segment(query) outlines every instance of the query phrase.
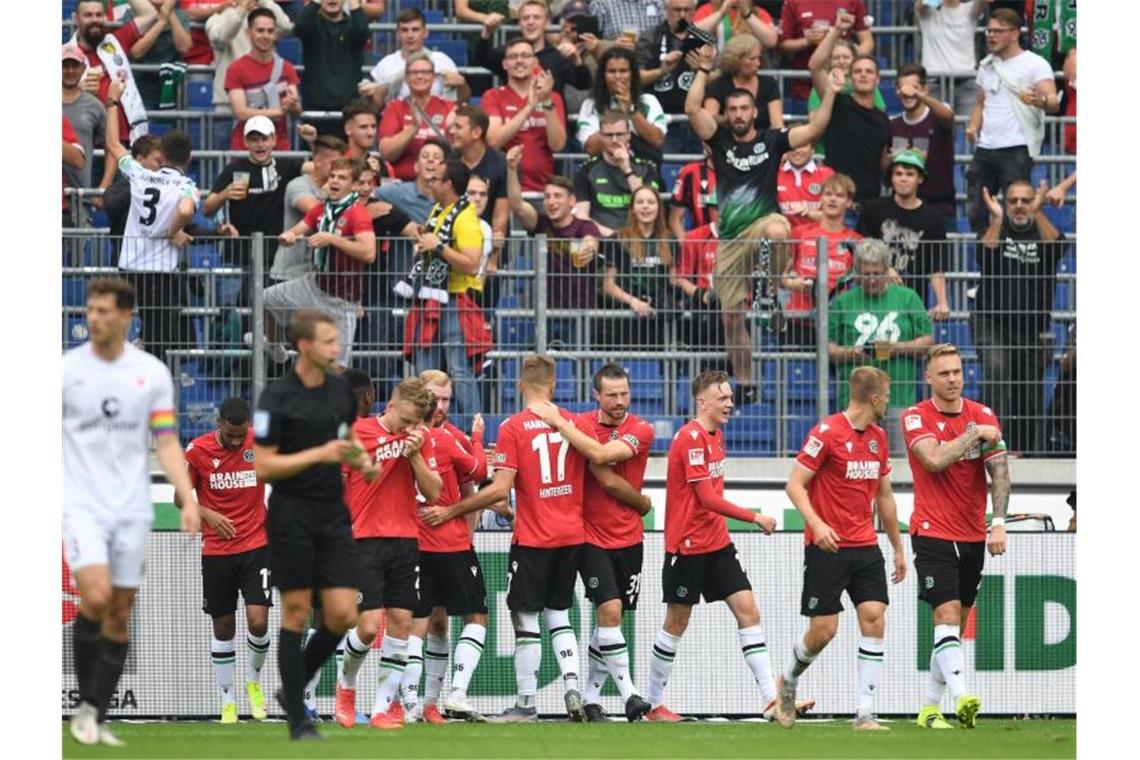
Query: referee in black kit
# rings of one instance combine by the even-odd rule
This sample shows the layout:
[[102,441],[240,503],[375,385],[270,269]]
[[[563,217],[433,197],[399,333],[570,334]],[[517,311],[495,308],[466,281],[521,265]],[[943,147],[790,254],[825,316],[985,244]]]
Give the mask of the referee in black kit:
[[[264,389],[254,412],[254,453],[256,474],[272,484],[267,521],[271,577],[281,596],[282,620],[278,646],[279,670],[283,685],[276,697],[287,715],[291,740],[321,739],[302,709],[304,683],[315,674],[356,619],[357,587],[355,552],[348,509],[343,500],[341,466],[343,462],[373,478],[377,473],[351,430],[357,413],[357,401],[348,381],[328,371],[339,354],[337,329],[331,316],[314,310],[300,310],[290,319],[289,338],[299,353],[293,369]],[[311,606],[313,588],[320,592],[324,621],[302,651],[302,635]]]

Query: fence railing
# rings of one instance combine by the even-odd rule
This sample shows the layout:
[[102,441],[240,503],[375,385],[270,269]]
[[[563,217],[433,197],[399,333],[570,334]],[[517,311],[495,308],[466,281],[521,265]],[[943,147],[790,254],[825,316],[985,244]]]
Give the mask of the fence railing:
[[[793,453],[817,418],[846,405],[845,380],[852,367],[871,362],[892,374],[892,404],[885,424],[894,445],[899,411],[930,393],[922,381],[921,354],[931,342],[951,342],[961,347],[965,395],[995,407],[1011,448],[1026,455],[1072,456],[1075,451],[1075,242],[1007,241],[994,250],[968,240],[924,244],[912,250],[896,240],[886,271],[854,264],[850,242],[796,241],[769,246],[761,241],[599,241],[509,238],[495,272],[475,282],[457,275],[411,275],[415,254],[408,239],[381,240],[375,262],[358,265],[333,256],[331,269],[280,280],[272,261],[289,253],[273,237],[199,239],[174,254],[166,271],[131,272],[132,257],[169,241],[121,240],[87,232],[63,235],[62,324],[64,348],[85,341],[85,284],[94,276],[120,275],[136,283],[140,306],[129,336],[169,363],[175,378],[183,436],[190,437],[212,426],[215,406],[228,394],[255,398],[266,382],[284,372],[291,352],[282,333],[294,309],[317,306],[333,314],[342,330],[342,361],[368,371],[383,398],[398,378],[429,368],[446,368],[456,380],[454,414],[463,423],[475,410],[485,414],[493,441],[499,421],[519,408],[518,364],[529,351],[547,352],[558,361],[555,401],[577,412],[593,407],[591,375],[604,360],[618,360],[631,372],[632,410],[654,423],[660,453],[693,408],[687,382],[705,367],[724,368],[734,377],[736,410],[725,434],[733,452],[777,456]],[[315,254],[300,241],[299,260],[313,262]]]

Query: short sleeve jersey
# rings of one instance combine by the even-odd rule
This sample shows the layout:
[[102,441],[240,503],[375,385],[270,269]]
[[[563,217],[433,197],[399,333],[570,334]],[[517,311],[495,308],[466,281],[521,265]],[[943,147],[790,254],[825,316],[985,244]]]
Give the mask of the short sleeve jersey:
[[120,520],[154,520],[150,493],[149,456],[151,435],[173,434],[175,430],[173,387],[169,371],[160,360],[128,343],[113,361],[106,361],[95,354],[89,342],[64,353],[62,394],[64,513],[79,511],[108,526]]
[[[459,485],[479,469],[481,463],[476,460],[446,428],[436,428],[428,431],[433,443],[434,468],[443,481],[441,492],[435,503],[441,506],[452,506],[460,501]],[[459,516],[437,526],[430,526],[421,519],[417,520],[420,551],[433,552],[462,552],[472,547],[466,516]]]
[[171,224],[175,216],[179,202],[184,198],[190,199],[196,208],[201,197],[194,181],[174,167],[163,167],[156,171],[148,170],[128,154],[119,159],[118,168],[130,181],[131,202],[118,262],[120,270],[170,272],[177,268],[179,252],[169,237]]
[[[817,257],[818,251],[818,238],[822,236],[828,238],[828,292],[833,293],[841,278],[845,277],[852,269],[854,246],[863,237],[853,230],[846,228],[836,231],[830,231],[817,224],[802,227],[802,233],[798,236],[801,240],[796,244],[793,266],[796,275],[801,278],[818,279]],[[814,306],[814,292],[792,291],[785,309],[787,312],[810,311]]]
[[677,176],[672,192],[672,201],[675,206],[679,206],[689,211],[690,217],[690,229],[705,225],[717,219],[717,205],[716,172],[704,160],[685,164]]
[[[430,139],[439,139],[436,131],[446,134],[445,122],[448,116],[456,107],[456,102],[438,97],[431,96],[424,111],[432,123],[421,125],[398,158],[391,162],[396,178],[405,181],[414,181],[416,177],[415,165],[420,148]],[[386,106],[380,120],[378,131],[378,138],[391,137],[403,131],[415,118],[407,100],[401,99],[393,99]]]
[[[585,457],[572,447],[554,430],[530,411],[523,411],[508,418],[499,428],[494,461],[495,469],[515,470],[516,523],[513,542],[521,546],[537,548],[554,548],[582,544],[585,538],[583,522],[583,494],[586,465]],[[575,419],[568,411],[560,410],[565,419]]]
[[[505,152],[516,145],[523,145],[523,153],[519,169],[519,174],[522,190],[542,192],[547,181],[554,173],[554,155],[547,138],[547,119],[556,119],[565,125],[566,119],[566,109],[561,95],[555,91],[549,95],[553,108],[548,111],[534,110],[513,137],[501,147]],[[481,106],[489,117],[498,117],[505,123],[514,118],[527,105],[527,98],[520,96],[509,84],[485,92],[482,99]]]
[[717,495],[723,496],[726,455],[723,431],[709,432],[694,418],[683,426],[676,435],[669,449],[666,488],[665,547],[667,553],[691,555],[714,552],[728,545],[730,541],[724,516],[702,506],[696,492],[696,483],[705,480],[710,480]]
[[[590,219],[598,224],[617,231],[626,223],[632,200],[632,193],[621,169],[608,163],[599,155],[584,162],[574,175],[574,190],[577,200],[590,202]],[[631,159],[631,169],[642,181],[660,191],[660,185],[657,179],[657,166],[636,156]]]
[[[384,425],[379,416],[356,419],[353,428],[368,457],[380,470],[379,476],[370,483],[366,482],[362,473],[346,466],[342,468],[346,476],[346,497],[351,517],[354,538],[417,538],[419,531],[417,512],[417,498],[419,494],[409,459],[404,454],[408,432],[393,433]],[[420,452],[431,467],[434,456],[434,448],[431,439],[425,436],[425,443]]]
[[820,208],[823,183],[836,172],[831,168],[812,160],[799,170],[794,167],[786,160],[777,173],[777,197],[780,213],[787,217],[792,227],[792,239],[804,239],[803,229],[815,222],[809,218],[799,216],[801,211],[818,211]]
[[752,223],[768,214],[778,212],[776,189],[779,164],[782,157],[790,148],[787,129],[770,129],[760,133],[751,141],[738,141],[730,129],[720,124],[708,143],[711,149],[718,182],[718,220],[722,238],[735,238]]
[[[583,512],[587,543],[606,549],[619,549],[641,543],[643,534],[643,523],[640,514],[606,493],[591,473],[587,472],[585,479],[585,496]],[[579,423],[602,445],[617,439],[630,448],[634,457],[610,466],[637,491],[641,490],[653,438],[653,429],[647,422],[630,413],[616,426],[607,425],[600,421],[600,413],[595,410],[580,414]]]
[[979,441],[965,453],[961,459],[939,473],[927,472],[913,452],[913,445],[930,437],[939,443],[951,441],[979,425],[1001,426],[991,408],[963,397],[961,409],[958,413],[943,412],[929,399],[908,408],[903,413],[901,424],[914,481],[914,508],[909,526],[912,535],[926,536],[953,541],[981,542],[986,538],[985,516],[987,499],[986,462],[1006,453],[1004,440],[994,446],[988,446]]
[[249,429],[243,443],[233,451],[220,445],[216,431],[207,432],[191,441],[185,452],[188,473],[200,505],[220,513],[230,519],[236,529],[233,539],[224,539],[203,522],[202,526],[203,540],[202,555],[207,556],[240,554],[267,545],[265,494],[264,482],[258,479],[254,467],[253,430]]
[[[853,429],[845,413],[840,412],[826,418],[813,427],[796,458],[796,463],[815,474],[806,487],[812,506],[821,519],[837,533],[840,548],[876,545],[877,539],[873,523],[873,504],[881,478],[887,478],[891,471],[888,455],[887,433],[879,426],[873,423],[863,430]],[[811,545],[815,538],[810,528],[805,527],[804,545]]]
[[[269,384],[259,397],[253,417],[255,441],[262,446],[276,446],[279,454],[290,454],[323,445],[329,441],[346,437],[356,418],[356,397],[347,381],[336,375],[326,375],[322,384],[312,388],[306,387],[294,371],[288,371],[285,375]],[[326,504],[344,505],[341,469],[337,463],[322,463],[313,465],[289,477],[273,482],[269,501],[271,509],[279,495]]]
[[[359,302],[361,295],[361,277],[368,264],[343,252],[334,246],[330,245],[313,251],[313,268],[316,272],[316,282],[325,293],[352,302]],[[374,233],[372,219],[363,203],[358,202],[345,209],[335,223],[335,234],[341,237],[352,239],[363,233]],[[304,218],[305,224],[312,230],[318,229],[326,204],[322,202],[310,209]]]
[[[279,97],[284,96],[289,86],[299,86],[300,79],[292,63],[284,60],[280,75],[276,82],[269,82],[274,66],[273,60],[263,63],[256,61],[248,54],[233,61],[225,71],[224,87],[226,91],[243,90],[247,105],[253,108],[269,108],[265,90],[270,88],[275,89]],[[289,149],[289,134],[287,117],[283,116],[273,120],[276,140],[275,149],[284,151]],[[244,120],[236,120],[231,136],[230,149],[240,151],[245,149],[244,134]]]

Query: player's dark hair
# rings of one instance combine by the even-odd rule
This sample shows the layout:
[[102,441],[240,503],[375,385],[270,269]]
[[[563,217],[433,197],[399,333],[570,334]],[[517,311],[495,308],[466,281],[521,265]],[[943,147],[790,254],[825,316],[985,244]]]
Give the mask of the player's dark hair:
[[907,63],[898,68],[896,76],[896,80],[906,76],[916,76],[920,84],[925,85],[927,81],[927,71],[923,65],[916,63]]
[[728,373],[722,370],[704,370],[693,379],[691,386],[692,397],[695,399],[709,387],[718,385],[729,382],[729,377]]
[[218,416],[220,420],[236,425],[246,424],[250,418],[250,410],[249,406],[245,400],[235,396],[226,398],[219,407],[218,412]]
[[600,392],[603,380],[625,380],[629,383],[629,376],[624,367],[614,362],[608,362],[598,369],[593,378],[594,389]]
[[945,356],[952,355],[960,357],[960,351],[955,345],[948,343],[940,343],[932,346],[927,349],[925,356],[925,365],[928,366],[936,359]]
[[132,157],[137,160],[145,157],[153,151],[162,149],[161,143],[161,139],[157,136],[146,134],[138,137],[131,143],[130,150]]
[[465,191],[469,181],[471,173],[469,168],[460,160],[456,159],[452,159],[445,162],[445,171],[441,179],[450,183],[457,195],[462,195]]
[[426,26],[426,18],[420,9],[416,8],[407,8],[399,13],[396,20],[397,25],[402,24],[413,23],[418,21]]
[[481,135],[481,139],[486,139],[487,134],[489,127],[489,118],[486,112],[482,108],[468,104],[457,107],[455,113],[455,117],[466,117],[470,122],[472,127],[476,127],[480,129]]
[[867,366],[860,366],[851,371],[848,382],[851,400],[861,403],[868,403],[873,396],[885,389],[890,382],[889,374],[878,368]]
[[625,60],[630,68],[630,100],[636,106],[640,104],[641,87],[638,73],[639,67],[634,52],[623,47],[613,46],[600,57],[597,64],[597,71],[591,92],[596,108],[603,108],[613,100],[613,95],[609,92],[605,77],[605,71],[610,61],[617,59]]
[[185,167],[190,163],[193,146],[191,138],[184,132],[177,130],[171,130],[162,135],[161,142],[161,149],[167,163],[180,167]]
[[727,107],[728,101],[734,98],[743,97],[747,97],[755,107],[755,96],[749,90],[742,88],[735,88],[726,94],[724,101],[726,107]]
[[288,330],[288,339],[295,347],[299,347],[299,342],[303,340],[310,340],[314,338],[317,324],[326,323],[335,326],[336,322],[331,316],[321,311],[310,309],[302,309],[292,315]]
[[1016,186],[1023,186],[1029,189],[1031,194],[1036,192],[1031,181],[1019,178],[1013,180],[1006,185],[1003,191],[1007,196],[1010,189]]
[[533,50],[533,43],[518,34],[507,39],[502,49],[504,52],[517,45],[521,44],[525,44]]
[[102,277],[93,279],[88,283],[87,294],[88,299],[94,296],[112,295],[115,300],[115,307],[120,310],[134,311],[136,303],[136,293],[132,284],[126,280],[118,277]]
[[275,23],[274,24],[276,27],[277,22],[275,14],[269,8],[261,7],[257,7],[248,13],[246,20],[247,27],[252,27],[256,19],[262,17],[268,18]]
[[344,123],[346,124],[358,115],[365,114],[377,117],[378,110],[374,102],[369,99],[357,98],[345,105],[342,111],[343,119]]
[[854,56],[852,63],[852,70],[856,63],[862,60],[867,60],[871,61],[877,73],[879,70],[879,65],[878,60],[875,56],[868,53],[859,53]]
[[368,373],[356,368],[348,368],[341,374],[349,383],[354,393],[358,395],[373,389],[373,382]]

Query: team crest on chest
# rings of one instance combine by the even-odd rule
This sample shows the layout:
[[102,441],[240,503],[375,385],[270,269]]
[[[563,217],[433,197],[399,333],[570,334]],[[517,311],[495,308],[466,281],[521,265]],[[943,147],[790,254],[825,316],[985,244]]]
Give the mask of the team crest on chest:
[[868,445],[869,450],[873,454],[878,454],[879,448],[877,440],[871,440]]
[[809,183],[809,193],[815,195],[819,195],[822,191],[822,184],[815,182]]
[[246,449],[243,453],[243,460],[248,463],[252,463],[254,460],[254,454],[252,449]]

